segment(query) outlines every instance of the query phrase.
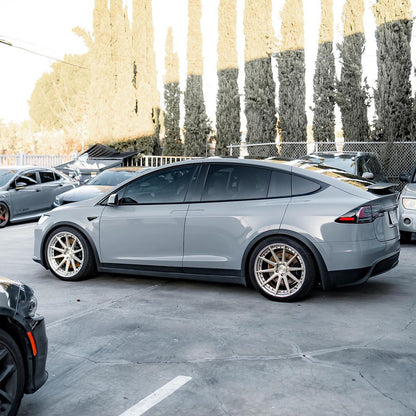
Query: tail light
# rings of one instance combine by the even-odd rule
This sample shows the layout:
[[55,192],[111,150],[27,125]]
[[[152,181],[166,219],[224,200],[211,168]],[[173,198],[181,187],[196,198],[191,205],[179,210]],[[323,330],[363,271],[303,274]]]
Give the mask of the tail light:
[[343,215],[337,218],[334,222],[343,223],[355,223],[353,224],[362,223],[368,223],[373,222],[376,218],[384,216],[384,212],[380,206],[362,206]]

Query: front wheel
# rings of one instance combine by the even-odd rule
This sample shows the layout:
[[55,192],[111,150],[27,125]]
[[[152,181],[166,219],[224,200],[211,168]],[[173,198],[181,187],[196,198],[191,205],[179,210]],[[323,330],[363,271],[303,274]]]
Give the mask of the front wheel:
[[400,240],[403,242],[411,242],[412,236],[412,232],[404,231],[400,231]]
[[69,227],[62,227],[53,231],[47,240],[45,248],[45,256],[49,268],[55,276],[62,280],[69,281],[77,281],[85,278],[93,274],[95,270],[95,261],[89,244],[86,239],[81,233],[74,229]]
[[10,218],[10,212],[8,207],[5,203],[1,202],[0,203],[0,228],[1,228],[5,227],[8,223]]
[[25,382],[25,373],[23,360],[19,349],[16,343],[6,331],[0,329],[0,416],[15,416],[19,408],[21,400],[23,395]]
[[264,296],[273,301],[288,302],[300,299],[308,295],[312,288],[315,278],[315,265],[311,254],[305,247],[293,239],[281,236],[283,237],[272,237],[265,240],[258,245],[252,254],[249,265],[250,278],[255,288]]

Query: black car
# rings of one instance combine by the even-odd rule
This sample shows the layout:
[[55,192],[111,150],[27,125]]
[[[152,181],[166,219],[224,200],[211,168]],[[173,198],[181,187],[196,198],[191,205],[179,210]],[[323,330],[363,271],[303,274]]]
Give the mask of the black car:
[[314,152],[300,158],[300,159],[340,169],[358,176],[360,176],[367,180],[371,180],[375,182],[388,182],[376,154],[371,152],[352,152]]
[[31,288],[21,283],[0,277],[0,416],[14,416],[17,412],[24,393],[33,393],[37,390],[46,382],[48,375],[45,368],[47,353],[47,341],[44,318],[36,314],[37,301]]

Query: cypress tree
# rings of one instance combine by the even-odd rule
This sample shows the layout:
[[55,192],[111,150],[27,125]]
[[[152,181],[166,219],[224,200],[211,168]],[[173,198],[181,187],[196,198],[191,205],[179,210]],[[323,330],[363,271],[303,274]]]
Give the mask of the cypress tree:
[[88,110],[88,123],[89,135],[92,142],[108,141],[111,140],[112,134],[111,120],[112,114],[112,103],[111,99],[112,91],[111,86],[112,86],[111,43],[110,16],[107,0],[95,0],[93,15],[93,41],[90,48],[89,55],[89,65],[91,73],[91,79],[89,91],[90,100]]
[[218,12],[218,59],[217,68],[218,84],[216,114],[216,128],[217,132],[216,147],[216,155],[228,155],[229,153],[227,146],[231,144],[240,142],[240,101],[238,85],[238,63],[236,33],[236,23],[237,17],[236,0],[220,0]]
[[378,140],[385,141],[403,141],[410,140],[412,103],[410,76],[412,67],[410,45],[412,26],[412,17],[410,9],[410,0],[379,0],[374,6],[374,11],[377,27],[376,31],[378,75],[377,86],[374,97],[377,119],[375,125],[375,135]]
[[202,75],[203,71],[202,48],[202,36],[200,24],[201,16],[201,0],[189,0],[188,5],[188,46],[187,50],[188,72],[186,83],[186,88],[184,97],[185,113],[185,120],[184,124],[185,132],[185,141],[184,150],[186,156],[207,156],[207,138],[210,132],[210,127],[208,118],[206,112],[203,91]]
[[179,155],[183,155],[183,145],[180,138],[180,98],[179,75],[179,59],[177,54],[173,52],[173,41],[172,28],[169,28],[166,41],[166,47],[165,64],[166,70],[164,87],[165,115],[164,119],[165,135],[163,150],[163,154],[172,156]]
[[302,0],[286,0],[281,14],[282,22],[281,34],[282,40],[281,50],[277,55],[278,60],[279,96],[279,122],[278,126],[280,131],[282,143],[282,155],[286,155],[289,157],[297,157],[306,153],[306,145],[285,145],[284,142],[306,142],[307,138],[307,121],[305,107],[305,67],[304,34],[303,7]]
[[314,101],[313,134],[315,141],[328,143],[326,150],[335,150],[335,116],[334,112],[335,100],[335,64],[333,52],[333,0],[321,0],[321,21],[319,35],[319,41],[314,78],[313,80],[314,86],[313,103]]
[[156,134],[160,104],[160,97],[157,89],[156,70],[156,57],[154,49],[154,33],[152,7],[152,0],[133,0],[132,25],[132,32],[133,62],[131,62],[131,73],[133,82],[136,86],[136,100],[135,111],[137,115],[135,118],[135,129],[136,137],[153,137],[157,140]]
[[[364,6],[364,0],[346,0],[343,12],[343,43],[338,45],[342,65],[340,79],[337,83],[337,88],[336,101],[340,108],[344,139],[345,142],[360,141],[367,141],[369,138],[369,131],[367,111],[368,103],[368,94],[366,85],[363,85],[362,78],[362,66],[361,59],[364,48],[365,41],[363,20]],[[346,143],[343,150],[349,150],[350,146]]]
[[[245,4],[244,19],[245,47],[245,113],[247,121],[247,135],[246,142],[251,143],[266,143],[275,142],[276,136],[276,130],[275,83],[273,79],[271,60],[271,54],[274,48],[274,36],[271,18],[272,12],[271,0],[246,0]],[[250,155],[269,156],[269,153],[260,154],[261,148],[252,147],[250,151]]]

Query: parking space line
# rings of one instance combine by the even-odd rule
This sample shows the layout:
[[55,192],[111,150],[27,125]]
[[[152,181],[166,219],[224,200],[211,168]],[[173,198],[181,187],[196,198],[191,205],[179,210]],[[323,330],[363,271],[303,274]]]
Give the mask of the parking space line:
[[142,400],[121,414],[120,416],[138,416],[142,415],[157,404],[169,396],[188,382],[192,379],[192,377],[184,376],[178,376],[157,390],[152,393]]

